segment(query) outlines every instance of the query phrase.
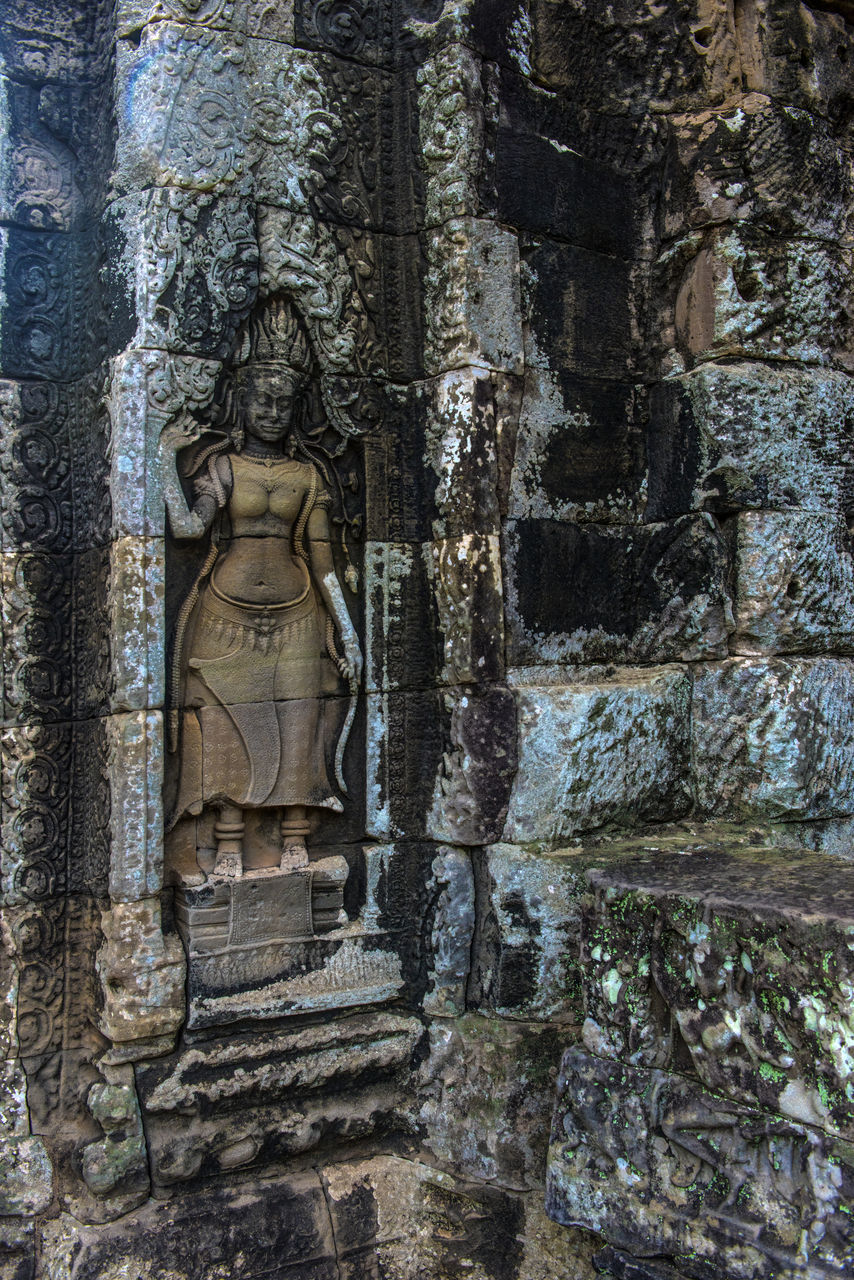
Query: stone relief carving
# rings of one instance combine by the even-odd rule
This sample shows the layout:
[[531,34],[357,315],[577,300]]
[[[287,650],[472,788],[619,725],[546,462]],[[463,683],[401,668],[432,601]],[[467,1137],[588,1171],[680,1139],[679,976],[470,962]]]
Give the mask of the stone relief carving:
[[[267,301],[246,326],[236,366],[228,373],[221,405],[230,433],[203,423],[187,432],[183,423],[167,426],[161,436],[165,495],[172,533],[178,539],[210,538],[208,554],[178,617],[172,670],[173,720],[170,746],[177,759],[177,785],[169,823],[215,810],[210,846],[196,844],[201,866],[215,876],[236,877],[242,873],[246,810],[276,810],[280,815],[280,868],[288,872],[307,868],[311,809],[342,811],[343,751],[363,660],[333,562],[329,518],[332,496],[294,417],[310,371],[312,354],[307,332],[293,307],[280,297]],[[170,461],[177,455],[193,495],[189,505]],[[340,698],[343,680],[350,684],[350,699]]]

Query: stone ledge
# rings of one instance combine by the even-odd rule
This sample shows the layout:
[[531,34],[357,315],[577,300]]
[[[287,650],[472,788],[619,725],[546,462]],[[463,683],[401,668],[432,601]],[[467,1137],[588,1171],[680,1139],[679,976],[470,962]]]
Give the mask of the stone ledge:
[[548,1211],[558,1220],[602,1232],[611,1244],[641,1255],[668,1255],[687,1276],[706,1276],[710,1264],[737,1278],[842,1275],[851,1261],[854,1236],[844,1207],[854,1187],[850,1150],[854,1085],[854,868],[826,855],[775,851],[712,830],[617,842],[581,854],[579,967],[584,993],[583,1044],[565,1052],[552,1134],[548,1183]]

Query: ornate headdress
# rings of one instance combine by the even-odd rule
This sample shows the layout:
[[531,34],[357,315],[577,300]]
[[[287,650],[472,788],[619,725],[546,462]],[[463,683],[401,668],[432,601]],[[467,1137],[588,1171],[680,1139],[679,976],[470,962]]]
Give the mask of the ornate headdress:
[[248,365],[267,364],[281,365],[304,376],[308,374],[311,364],[311,348],[307,332],[295,309],[288,299],[280,294],[269,297],[251,313],[239,331],[234,366],[237,370]]

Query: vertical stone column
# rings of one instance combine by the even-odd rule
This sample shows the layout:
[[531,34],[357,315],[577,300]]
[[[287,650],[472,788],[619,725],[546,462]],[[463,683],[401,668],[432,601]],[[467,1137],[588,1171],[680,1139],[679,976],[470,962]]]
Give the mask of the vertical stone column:
[[[105,5],[69,11],[62,5],[29,6],[12,3],[0,14],[0,304],[4,316],[0,333],[0,583],[3,631],[0,830],[5,1000],[4,1067],[4,1214],[33,1215],[69,1189],[61,1170],[52,1181],[51,1158],[67,1155],[79,1138],[80,1082],[96,1078],[91,1063],[104,1045],[96,1027],[94,959],[108,878],[110,801],[104,781],[111,656],[106,584],[109,547],[108,429],[98,405],[105,377],[106,334],[99,282],[99,218],[103,207],[109,151],[110,27]],[[7,1238],[8,1253],[26,1269],[33,1238],[26,1219]]]

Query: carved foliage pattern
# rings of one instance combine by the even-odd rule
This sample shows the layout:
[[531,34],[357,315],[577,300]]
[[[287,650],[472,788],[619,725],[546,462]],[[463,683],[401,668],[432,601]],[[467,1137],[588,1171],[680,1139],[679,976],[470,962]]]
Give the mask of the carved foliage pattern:
[[72,235],[36,232],[12,227],[1,234],[0,241],[4,250],[5,313],[15,321],[4,325],[0,342],[0,365],[5,376],[28,378],[34,376],[67,381],[83,375],[99,360],[104,344],[102,309],[96,302],[98,248],[94,233],[87,231]]
[[453,216],[476,213],[478,204],[475,183],[481,168],[480,160],[483,143],[483,94],[478,63],[473,54],[462,45],[451,45],[432,57],[418,70],[420,144],[426,175],[426,217],[428,224],[438,224]]
[[7,902],[20,904],[47,900],[67,892],[101,895],[105,892],[108,874],[110,794],[106,773],[106,736],[102,719],[71,723],[4,728],[0,741],[0,760],[2,764],[2,891]]
[[129,151],[150,167],[153,163],[158,184],[202,190],[222,189],[236,183],[247,195],[252,176],[269,199],[303,211],[339,148],[339,123],[327,108],[323,70],[312,57],[284,45],[240,42],[223,33],[200,27],[181,27],[164,24],[145,40],[139,63],[130,72],[126,91],[128,112],[134,131],[127,139]]
[[3,145],[4,160],[0,182],[0,209],[5,220],[33,229],[70,231],[80,226],[96,212],[102,192],[102,176],[107,170],[107,151],[105,93],[99,85],[33,85],[11,80],[5,82],[7,119]]
[[175,350],[183,347],[200,354],[222,358],[230,353],[236,329],[253,303],[258,284],[258,249],[251,205],[238,197],[222,197],[216,201],[208,194],[199,195],[172,189],[149,195],[137,258],[137,309],[140,320],[136,344]]
[[4,428],[0,437],[0,494],[2,498],[2,545],[4,550],[26,549],[60,553],[104,544],[108,540],[111,513],[108,483],[108,446],[105,416],[98,407],[101,379],[99,375],[69,386],[40,382],[0,383],[0,416]]
[[4,718],[11,722],[56,721],[107,711],[110,691],[110,656],[106,584],[107,549],[101,549],[79,555],[56,556],[35,552],[3,555],[0,575],[3,590],[2,611],[4,642]]

